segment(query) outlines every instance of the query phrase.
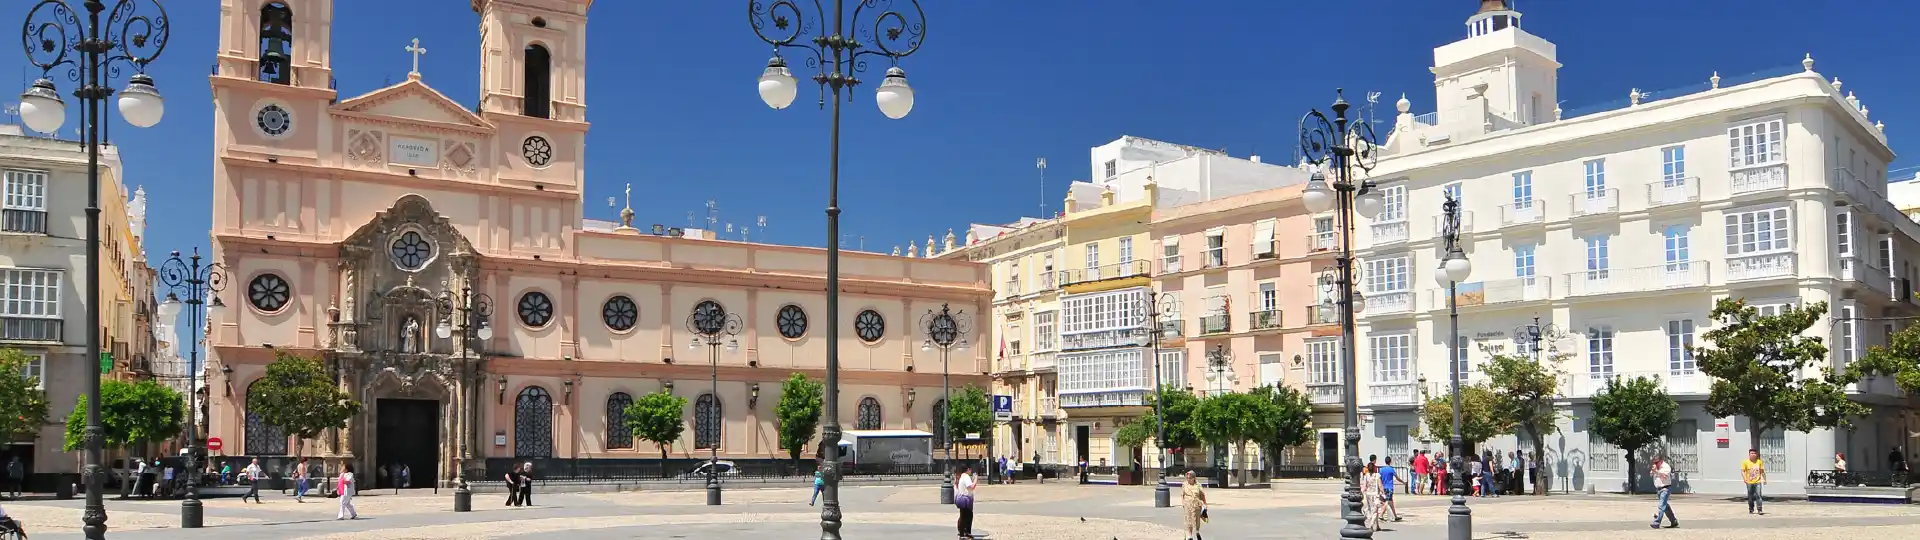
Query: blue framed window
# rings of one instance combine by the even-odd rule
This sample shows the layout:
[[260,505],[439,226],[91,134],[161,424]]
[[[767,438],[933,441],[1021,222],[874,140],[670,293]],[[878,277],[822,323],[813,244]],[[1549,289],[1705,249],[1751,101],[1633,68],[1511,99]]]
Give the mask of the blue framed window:
[[1662,149],[1663,175],[1663,185],[1668,188],[1684,186],[1686,182],[1685,146],[1673,146]]
[[1605,175],[1604,159],[1595,159],[1584,162],[1584,193],[1588,199],[1593,199],[1605,197],[1607,189]]

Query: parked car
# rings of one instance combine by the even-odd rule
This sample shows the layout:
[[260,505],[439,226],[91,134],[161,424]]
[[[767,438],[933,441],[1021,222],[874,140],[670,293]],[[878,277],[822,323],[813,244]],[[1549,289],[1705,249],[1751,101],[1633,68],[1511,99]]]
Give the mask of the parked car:
[[737,477],[740,473],[734,462],[727,460],[719,460],[712,462],[703,462],[687,472],[684,476],[686,478],[698,479],[707,477],[709,466],[714,467],[717,475],[723,477]]

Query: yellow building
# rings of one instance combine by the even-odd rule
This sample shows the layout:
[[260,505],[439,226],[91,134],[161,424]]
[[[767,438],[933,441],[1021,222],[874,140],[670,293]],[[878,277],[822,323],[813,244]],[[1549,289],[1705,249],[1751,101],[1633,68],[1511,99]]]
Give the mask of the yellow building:
[[1060,286],[1061,340],[1057,356],[1058,392],[1066,439],[1071,445],[1065,456],[1073,462],[1084,461],[1093,466],[1128,466],[1141,461],[1141,451],[1118,448],[1112,441],[1118,428],[1138,418],[1144,410],[1155,379],[1148,353],[1145,319],[1153,291],[1150,275],[1149,239],[1151,215],[1157,199],[1157,189],[1150,177],[1143,179],[1131,200],[1121,199],[1113,187],[1118,174],[1104,186],[1077,181],[1070,189],[1062,219],[1065,230],[1064,260],[1056,278]]
[[993,394],[1013,397],[1012,415],[998,423],[994,435],[995,453],[1025,463],[1064,464],[1055,371],[1055,355],[1059,347],[1059,263],[1064,255],[1066,232],[1061,219],[1025,218],[1005,225],[970,225],[964,247],[940,253],[939,258],[976,261],[990,265],[995,293],[991,312],[977,321],[989,334],[989,350],[983,351],[992,360]]

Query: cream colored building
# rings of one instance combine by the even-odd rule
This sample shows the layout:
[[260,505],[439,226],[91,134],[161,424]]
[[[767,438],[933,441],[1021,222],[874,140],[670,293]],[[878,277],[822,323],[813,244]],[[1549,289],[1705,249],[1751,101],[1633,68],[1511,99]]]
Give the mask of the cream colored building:
[[938,254],[938,258],[970,260],[990,265],[995,291],[992,311],[979,321],[990,332],[985,352],[993,361],[994,394],[1013,396],[1013,417],[995,427],[996,453],[1018,458],[1022,462],[1061,464],[1062,419],[1057,390],[1056,359],[1060,341],[1060,294],[1058,270],[1066,240],[1066,229],[1061,219],[1026,218],[1004,225],[970,225],[964,246]]
[[[840,314],[825,314],[825,250],[718,240],[625,220],[611,229],[584,219],[588,0],[529,2],[474,0],[480,43],[480,105],[472,109],[446,97],[417,72],[398,84],[342,99],[330,87],[332,1],[224,0],[213,86],[215,166],[212,182],[214,259],[228,266],[227,316],[211,322],[211,432],[226,441],[224,454],[284,458],[292,452],[289,437],[244,409],[249,389],[279,351],[324,359],[365,410],[346,427],[309,442],[306,453],[370,466],[406,463],[417,485],[521,459],[594,459],[611,468],[621,460],[658,460],[661,452],[617,421],[626,403],[645,393],[665,391],[687,398],[686,433],[665,452],[672,458],[782,459],[773,411],[789,373],[824,376],[827,324],[839,327],[840,421],[846,429],[931,429],[941,412],[939,360],[920,353],[922,316],[945,305],[976,313],[992,308],[986,265],[849,252],[841,255]],[[739,332],[719,347],[691,346],[690,318],[720,310],[740,318]],[[987,386],[985,355],[978,347],[952,359],[954,385]],[[442,299],[466,289],[493,299],[491,317],[465,316]],[[977,344],[987,340],[983,330],[962,337]]]

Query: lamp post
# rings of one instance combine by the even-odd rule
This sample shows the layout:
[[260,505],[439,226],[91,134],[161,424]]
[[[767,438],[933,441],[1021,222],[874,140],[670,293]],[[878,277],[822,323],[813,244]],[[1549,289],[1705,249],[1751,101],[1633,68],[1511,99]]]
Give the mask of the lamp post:
[[[744,325],[738,315],[728,313],[717,301],[707,300],[696,305],[686,321],[686,328],[694,335],[689,348],[696,351],[703,345],[708,348],[711,367],[710,390],[716,405],[719,398],[717,387],[717,365],[720,346],[724,345],[730,354],[737,351],[739,344],[736,338]],[[720,505],[722,492],[718,477],[717,452],[720,442],[716,440],[709,443],[710,461],[707,466],[706,505]],[[696,443],[701,435],[696,431]],[[696,427],[700,423],[696,417]]]
[[[189,415],[195,411],[195,381],[199,367],[199,354],[208,312],[222,312],[226,306],[217,294],[225,289],[226,281],[225,265],[218,263],[202,264],[202,258],[196,248],[188,259],[183,260],[180,252],[173,250],[158,272],[161,282],[169,289],[167,297],[158,307],[159,320],[166,320],[176,333],[183,321],[190,328],[188,373]],[[204,453],[196,423],[190,419],[187,426],[186,493],[181,505],[182,528],[200,528],[203,524],[203,507],[199,497],[200,469],[198,465]],[[186,320],[180,321],[184,312]]]
[[[1341,316],[1344,429],[1347,481],[1342,519],[1347,523],[1340,532],[1343,539],[1365,539],[1373,537],[1362,512],[1363,500],[1360,488],[1360,431],[1356,398],[1355,315],[1363,307],[1362,298],[1356,293],[1352,249],[1353,216],[1371,219],[1381,211],[1385,201],[1371,181],[1354,177],[1356,170],[1363,175],[1377,164],[1378,140],[1368,122],[1350,123],[1346,113],[1350,105],[1337,89],[1335,102],[1331,105],[1332,119],[1315,108],[1300,120],[1301,153],[1304,159],[1319,169],[1311,175],[1302,197],[1306,209],[1315,213],[1336,211],[1341,240],[1339,256],[1335,259],[1338,276],[1334,281],[1339,290],[1331,305],[1321,308],[1337,310]],[[1329,170],[1333,175],[1330,183],[1326,175]]]
[[1161,319],[1167,315],[1179,313],[1180,303],[1178,295],[1174,293],[1160,293],[1157,297],[1149,292],[1140,303],[1143,326],[1149,330],[1144,342],[1154,366],[1154,390],[1155,394],[1154,409],[1157,430],[1155,439],[1160,472],[1160,478],[1154,489],[1154,503],[1156,508],[1170,508],[1170,489],[1166,481],[1167,471],[1168,451],[1165,446],[1166,436],[1166,423],[1164,413],[1164,391],[1163,370],[1159,357],[1159,343],[1170,332],[1177,336],[1181,331],[1176,327],[1169,327]]
[[[467,358],[468,352],[475,349],[469,343],[476,338],[483,344],[492,338],[492,330],[490,324],[493,302],[488,294],[474,292],[470,286],[464,285],[457,290],[443,290],[437,299],[436,305],[440,319],[435,328],[435,335],[441,339],[450,339],[457,333],[460,337],[457,341],[461,375],[461,388],[469,388],[472,382],[467,371],[472,364]],[[471,510],[471,492],[464,478],[464,465],[466,460],[471,458],[468,442],[462,437],[455,456],[454,512],[467,512]]]
[[966,349],[969,343],[963,336],[971,332],[970,321],[964,310],[954,312],[944,302],[939,310],[931,310],[921,318],[921,325],[925,330],[927,338],[923,343],[922,351],[939,350],[942,364],[943,397],[941,402],[940,435],[939,439],[945,451],[945,460],[940,495],[941,504],[953,504],[954,491],[951,465],[952,453],[952,439],[950,425],[951,407],[949,356],[952,351]]
[[1460,339],[1457,284],[1468,278],[1471,272],[1471,265],[1459,243],[1460,212],[1458,199],[1448,192],[1443,203],[1443,225],[1441,233],[1445,253],[1438,268],[1434,272],[1436,282],[1448,291],[1448,302],[1451,337],[1447,347],[1449,351],[1452,407],[1452,431],[1450,441],[1450,475],[1454,480],[1450,489],[1452,496],[1448,512],[1448,540],[1471,540],[1471,511],[1466,505],[1465,456],[1466,449],[1462,436],[1462,397],[1461,393],[1462,365],[1465,353],[1459,346]]
[[[876,103],[886,117],[899,120],[910,112],[914,102],[913,92],[897,62],[919,49],[925,34],[924,13],[916,0],[906,0],[913,10],[880,9],[871,1],[860,1],[847,21],[842,0],[832,0],[832,26],[826,24],[820,0],[812,0],[812,10],[803,9],[797,0],[749,0],[749,22],[757,35],[773,47],[773,55],[758,83],[759,95],[768,106],[782,110],[791,104],[797,95],[797,83],[780,54],[783,47],[803,51],[803,64],[820,69],[811,79],[820,87],[820,106],[825,107],[830,89],[832,104],[828,178],[826,307],[828,324],[826,336],[825,424],[822,428],[823,448],[822,540],[839,540],[842,516],[838,495],[840,438],[838,370],[839,366],[839,207],[837,198],[839,177],[841,102],[850,101],[852,88],[862,82],[854,76],[866,70],[865,56],[883,57],[890,66],[876,93]],[[857,30],[855,37],[845,34],[849,27]]]
[[1230,392],[1233,387],[1233,383],[1237,381],[1237,376],[1232,370],[1233,352],[1224,344],[1216,344],[1214,348],[1207,352],[1209,370],[1206,376],[1210,384],[1209,395]]
[[1537,362],[1542,354],[1541,342],[1550,339],[1559,339],[1563,334],[1561,329],[1556,325],[1552,323],[1541,324],[1539,316],[1534,316],[1531,324],[1518,326],[1514,330],[1515,340],[1529,344],[1528,352]]
[[[65,66],[68,80],[81,86],[73,93],[81,101],[81,122],[88,158],[87,255],[87,318],[93,328],[104,327],[100,306],[100,174],[99,157],[106,114],[104,104],[114,93],[107,80],[120,73],[122,62],[133,70],[116,103],[123,119],[138,128],[156,125],[164,114],[164,101],[145,72],[145,66],[163,52],[170,33],[170,22],[158,0],[119,0],[110,12],[101,0],[84,0],[81,14],[67,0],[39,0],[28,10],[23,29],[23,44],[28,62],[44,72],[22,96],[18,110],[26,126],[41,133],[57,133],[66,118],[66,106],[48,75]],[[84,430],[86,499],[82,517],[84,537],[90,540],[104,540],[107,517],[100,487],[107,472],[101,465],[104,433],[100,416],[100,384],[103,369],[88,369],[86,426]],[[101,358],[100,331],[87,331],[87,357],[92,364]],[[143,3],[153,6],[153,15],[141,10]]]

